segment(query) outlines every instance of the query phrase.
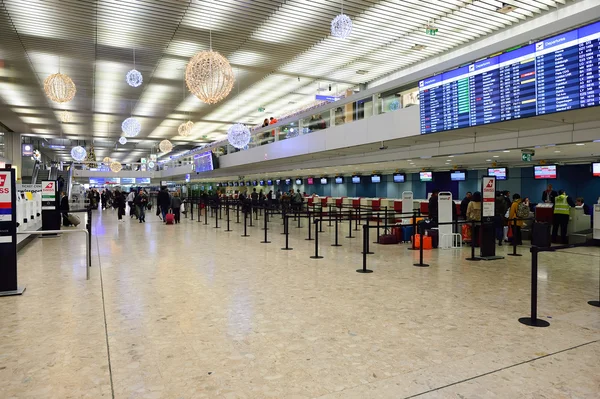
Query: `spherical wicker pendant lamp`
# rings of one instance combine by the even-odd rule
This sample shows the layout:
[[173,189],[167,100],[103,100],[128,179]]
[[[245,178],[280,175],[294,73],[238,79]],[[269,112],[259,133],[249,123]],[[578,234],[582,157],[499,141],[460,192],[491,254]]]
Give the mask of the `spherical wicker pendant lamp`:
[[164,140],[159,143],[159,147],[160,151],[164,153],[168,153],[172,151],[173,147],[172,143],[168,140]]
[[76,93],[76,86],[70,77],[64,74],[58,73],[48,76],[44,81],[44,91],[48,98],[57,103],[65,103],[71,101],[74,97]]
[[122,167],[121,163],[117,161],[112,161],[110,164],[110,168],[112,172],[117,173],[120,171],[121,171]]
[[179,136],[186,137],[190,136],[191,135],[191,131],[194,125],[195,124],[191,121],[187,121],[180,124],[178,128],[178,132]]
[[226,98],[232,89],[235,80],[232,68],[228,60],[219,53],[212,50],[199,52],[191,58],[186,68],[185,78],[188,89],[203,102],[209,104],[215,104]]

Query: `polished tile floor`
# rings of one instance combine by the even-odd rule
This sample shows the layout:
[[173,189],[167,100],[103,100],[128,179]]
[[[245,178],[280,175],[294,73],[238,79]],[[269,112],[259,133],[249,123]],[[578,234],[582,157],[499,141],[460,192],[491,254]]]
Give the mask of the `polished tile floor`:
[[271,244],[261,244],[264,232],[256,226],[247,229],[251,237],[241,238],[243,227],[233,222],[228,233],[223,219],[220,230],[186,218],[181,225],[165,226],[152,214],[145,225],[130,219],[119,223],[113,211],[94,212],[93,263],[90,281],[85,280],[85,248],[82,235],[38,239],[19,253],[19,281],[28,288],[23,296],[0,298],[0,398],[408,398],[596,398],[600,397],[600,310],[586,303],[598,297],[600,250],[594,247],[540,255],[539,284],[539,316],[552,324],[547,328],[526,327],[516,320],[529,314],[530,256],[525,247],[519,250],[524,256],[488,262],[466,262],[469,250],[437,250],[424,253],[428,268],[413,267],[417,255],[403,246],[370,246],[375,253],[368,258],[372,274],[355,273],[361,265],[360,238],[346,239],[348,224],[340,226],[340,247],[331,247],[334,229],[325,223],[319,242],[323,259],[313,260],[314,241],[305,241],[308,230],[291,225],[290,251],[285,251],[280,219],[275,218],[268,233]]

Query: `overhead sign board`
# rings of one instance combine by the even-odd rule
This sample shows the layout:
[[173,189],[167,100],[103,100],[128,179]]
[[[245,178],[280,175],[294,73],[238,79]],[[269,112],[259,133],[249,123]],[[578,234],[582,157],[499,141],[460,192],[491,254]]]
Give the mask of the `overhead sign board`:
[[316,101],[323,101],[334,102],[339,100],[340,98],[341,97],[322,95],[318,95],[317,93],[316,97]]

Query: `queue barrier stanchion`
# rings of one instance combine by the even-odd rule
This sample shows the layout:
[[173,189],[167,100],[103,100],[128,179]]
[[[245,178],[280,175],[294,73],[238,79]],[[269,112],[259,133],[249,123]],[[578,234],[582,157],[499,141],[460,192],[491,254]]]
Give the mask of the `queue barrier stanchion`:
[[[369,219],[369,215],[367,214],[366,224],[363,225],[363,239],[365,240],[365,244],[363,247],[363,252],[368,255],[373,254],[375,254],[374,253],[370,251],[369,237],[370,233],[369,231],[370,227]],[[366,238],[365,235],[365,231],[366,233]],[[366,226],[366,231],[365,229]]]
[[215,227],[213,228],[220,228],[218,224],[219,216],[220,206],[221,205],[217,203],[216,206],[214,214],[215,214]]
[[209,206],[208,208],[205,202],[204,212],[205,220],[204,225],[208,225],[209,224],[208,221],[208,216]]
[[270,243],[272,242],[268,241],[268,216],[266,211],[265,209],[264,219],[263,217],[264,223],[264,229],[263,227],[264,233],[264,240],[260,242],[266,244]]
[[532,255],[531,268],[531,317],[523,317],[518,319],[519,322],[528,326],[537,327],[547,327],[551,324],[549,322],[537,318],[537,291],[538,269],[538,262],[539,248],[533,245],[530,250]]
[[301,228],[301,221],[300,212],[302,212],[302,209],[300,209],[296,215],[297,217],[297,228]]
[[344,238],[354,238],[352,235],[352,211],[351,208],[348,212],[349,230],[349,235]]
[[227,230],[224,231],[229,232],[233,231],[230,228],[230,210],[229,201],[227,201],[226,206],[227,206],[226,210],[227,226]]
[[369,229],[368,225],[363,225],[363,249],[362,253],[363,257],[363,265],[362,269],[357,269],[356,272],[361,273],[371,273],[374,271],[367,269],[368,242],[369,240]]
[[319,232],[323,233],[324,232],[322,228],[323,227],[322,222],[323,224],[323,211],[322,206],[319,211]]
[[[507,255],[510,256],[522,256],[522,255],[517,253],[517,241],[515,235],[516,231],[516,227],[517,219],[516,216],[513,220],[513,224],[512,229],[513,227],[512,234],[512,238],[513,253]],[[511,227],[509,222],[509,228]]]
[[[290,248],[289,245],[289,216],[288,216],[284,214],[284,224],[285,244],[285,248],[282,248],[282,250],[293,250],[293,248]],[[309,229],[310,231],[310,227],[309,225]]]
[[470,258],[466,258],[467,261],[479,261],[482,260],[476,257],[475,256],[475,242],[476,238],[475,237],[476,233],[475,228],[475,221],[471,221],[471,256]]
[[191,221],[195,220],[194,219],[193,208],[194,208],[193,203],[191,201],[189,202]]
[[[87,212],[87,224],[88,238],[87,236],[89,248],[93,247],[92,246],[92,209],[88,207]],[[88,251],[88,264],[91,268],[91,251]]]
[[361,216],[361,211],[360,206],[357,208],[355,208],[355,230],[353,231],[360,231],[359,227],[359,223]]
[[250,214],[249,221],[250,219],[249,227],[253,227],[253,221],[254,205],[252,202],[250,205]]
[[376,241],[372,243],[374,243],[379,244],[380,238],[380,210],[377,210],[376,216],[377,226],[377,232]]
[[[419,263],[412,264],[415,266],[420,267],[427,267],[430,265],[428,264],[423,263],[423,259],[424,241],[424,229],[423,224],[421,224],[419,234],[420,238],[419,253]],[[415,238],[413,241],[416,241],[416,235]]]
[[[286,220],[287,213],[285,209],[283,208],[282,207],[281,213],[284,230],[281,234],[281,235],[285,235],[289,233],[288,232],[289,224]],[[287,222],[288,224],[286,224]]]
[[[338,243],[338,221],[337,212],[336,210],[335,225],[335,243],[333,244],[331,244],[331,246],[336,247],[342,246],[342,245]],[[331,216],[331,207],[330,209],[330,218]]]
[[[312,229],[311,228],[311,214],[310,210],[307,210],[308,222],[308,238],[304,240],[311,241],[314,239],[311,236]],[[314,218],[313,216],[313,221],[315,221]]]
[[249,237],[249,235],[247,233],[247,227],[248,213],[246,212],[244,212],[244,235],[243,233],[242,237]]
[[240,222],[240,206],[239,199],[236,203],[236,219],[237,217],[236,223],[239,224]]
[[412,234],[411,238],[412,244],[411,248],[408,248],[408,250],[417,250],[416,245],[415,235],[417,232],[417,225],[416,221],[417,217],[417,213],[413,211],[412,222]]
[[331,227],[332,227],[331,210],[331,205],[329,205],[328,208],[328,217],[329,215],[328,222],[328,226]]
[[319,219],[318,221],[315,217],[314,221],[315,227],[315,255],[310,257],[313,259],[322,259],[323,257],[324,256],[319,256],[318,249],[318,245],[319,239],[318,241],[319,233],[318,227]]

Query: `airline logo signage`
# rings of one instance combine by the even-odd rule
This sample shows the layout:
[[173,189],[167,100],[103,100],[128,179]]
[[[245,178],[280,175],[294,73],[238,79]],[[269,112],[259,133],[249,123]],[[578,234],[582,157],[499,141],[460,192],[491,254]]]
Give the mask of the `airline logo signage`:
[[0,174],[0,222],[8,222],[12,221],[12,204],[11,181],[11,171],[2,171]]
[[56,210],[56,181],[42,181],[42,210]]
[[495,213],[495,201],[496,183],[496,178],[487,176],[483,177],[482,210],[482,217],[494,217]]

